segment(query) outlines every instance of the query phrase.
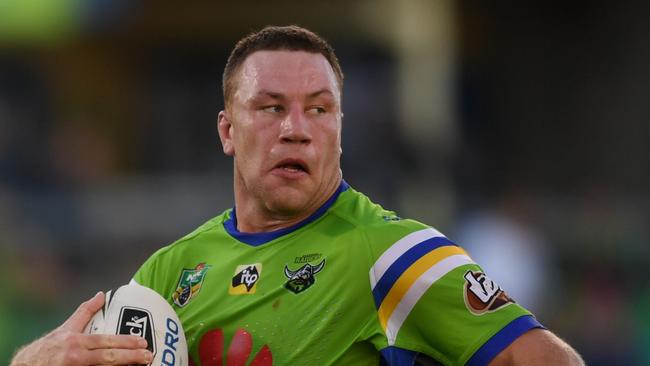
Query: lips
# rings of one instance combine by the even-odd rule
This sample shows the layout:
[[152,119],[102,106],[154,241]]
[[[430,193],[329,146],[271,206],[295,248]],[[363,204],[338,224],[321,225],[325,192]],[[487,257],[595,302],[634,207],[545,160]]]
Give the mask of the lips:
[[277,169],[285,171],[289,173],[309,173],[309,169],[307,164],[301,159],[296,159],[290,158],[288,159],[284,159],[279,162],[275,165],[273,169]]

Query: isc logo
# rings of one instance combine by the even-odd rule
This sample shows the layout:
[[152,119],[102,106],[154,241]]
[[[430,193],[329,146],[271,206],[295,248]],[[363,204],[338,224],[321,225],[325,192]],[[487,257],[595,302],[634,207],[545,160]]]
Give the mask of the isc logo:
[[125,306],[121,310],[117,334],[133,335],[141,337],[147,340],[148,346],[147,348],[155,355],[155,333],[153,327],[153,319],[150,313],[146,310],[138,308]]
[[254,263],[256,264],[241,265],[237,267],[228,292],[232,295],[253,294],[256,292],[256,285],[260,277],[262,269],[262,263]]

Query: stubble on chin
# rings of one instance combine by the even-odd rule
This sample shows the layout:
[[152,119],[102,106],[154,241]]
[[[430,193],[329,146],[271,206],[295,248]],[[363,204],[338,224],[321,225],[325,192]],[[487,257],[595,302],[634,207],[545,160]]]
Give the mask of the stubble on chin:
[[290,218],[304,215],[310,208],[311,203],[310,197],[314,196],[303,189],[295,187],[283,186],[271,188],[262,193],[262,200],[267,211],[271,216],[275,216],[279,218]]

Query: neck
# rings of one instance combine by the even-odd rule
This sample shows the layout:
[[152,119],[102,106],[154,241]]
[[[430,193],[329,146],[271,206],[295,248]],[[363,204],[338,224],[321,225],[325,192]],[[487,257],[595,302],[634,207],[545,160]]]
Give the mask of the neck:
[[244,233],[257,233],[274,231],[292,226],[307,218],[312,212],[301,215],[286,216],[278,215],[256,215],[259,217],[254,217],[254,212],[251,214],[247,214],[247,210],[241,210],[239,206],[237,206],[237,230]]
[[306,219],[319,209],[337,190],[341,182],[341,178],[340,176],[319,188],[313,199],[308,202],[302,207],[293,210],[277,208],[273,203],[263,199],[262,197],[255,197],[236,183],[242,182],[235,182],[235,196],[237,223],[237,230],[244,233],[249,233],[268,232],[285,228],[292,226]]

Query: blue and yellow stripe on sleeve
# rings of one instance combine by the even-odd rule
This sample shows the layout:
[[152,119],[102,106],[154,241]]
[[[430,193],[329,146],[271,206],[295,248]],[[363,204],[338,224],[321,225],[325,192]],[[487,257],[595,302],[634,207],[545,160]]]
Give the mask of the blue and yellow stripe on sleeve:
[[432,228],[426,228],[412,233],[397,241],[384,252],[374,264],[369,273],[373,296],[378,312],[379,321],[388,339],[388,346],[394,345],[398,332],[411,311],[430,286],[449,272],[460,266],[474,263],[464,250],[453,243],[436,230]]

